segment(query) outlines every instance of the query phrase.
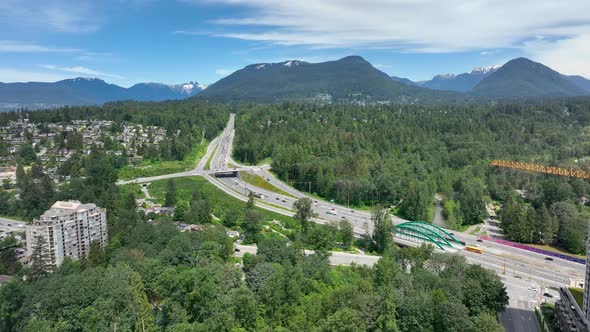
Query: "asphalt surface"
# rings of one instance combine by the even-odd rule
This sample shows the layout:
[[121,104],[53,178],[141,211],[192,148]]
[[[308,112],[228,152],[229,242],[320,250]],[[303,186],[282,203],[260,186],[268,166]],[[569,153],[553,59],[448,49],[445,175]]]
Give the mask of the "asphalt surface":
[[20,221],[12,220],[13,219],[0,218],[0,230],[4,231],[21,232],[25,232],[25,229],[26,223]]

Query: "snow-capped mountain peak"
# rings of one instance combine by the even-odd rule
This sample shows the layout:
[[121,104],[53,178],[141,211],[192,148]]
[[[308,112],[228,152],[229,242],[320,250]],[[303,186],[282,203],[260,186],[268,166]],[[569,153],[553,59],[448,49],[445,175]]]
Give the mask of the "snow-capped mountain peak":
[[170,85],[169,87],[174,90],[181,92],[183,94],[187,95],[191,95],[195,93],[205,89],[207,86],[203,84],[197,83],[199,82],[190,81],[190,82],[182,84],[174,85]]
[[452,74],[453,73],[450,73],[446,74],[440,74],[435,76],[435,78],[442,79],[451,79],[455,78],[456,75]]
[[489,73],[494,72],[502,66],[500,65],[488,65],[490,66],[478,67],[474,68],[471,72],[471,74],[485,74]]
[[258,65],[254,68],[257,69],[263,69],[265,68],[267,64],[265,63],[263,63]]
[[284,68],[285,67],[294,67],[299,66],[305,63],[305,62],[297,60],[290,60],[283,63]]

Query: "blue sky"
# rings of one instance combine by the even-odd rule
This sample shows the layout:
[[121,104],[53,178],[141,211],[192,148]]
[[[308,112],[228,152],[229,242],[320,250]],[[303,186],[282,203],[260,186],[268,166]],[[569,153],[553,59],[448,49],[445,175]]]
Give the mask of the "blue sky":
[[590,78],[590,17],[587,0],[519,0],[473,0],[469,1],[447,0],[303,0],[293,1],[271,0],[45,0],[0,0],[0,82],[33,81],[52,81],[72,77],[97,77],[126,87],[139,82],[183,83],[191,80],[209,84],[238,69],[252,63],[298,59],[313,62],[327,61],[350,55],[360,55],[388,74],[418,80],[428,79],[437,74],[466,72],[477,66],[500,64],[519,56],[526,56],[567,74],[579,74]]

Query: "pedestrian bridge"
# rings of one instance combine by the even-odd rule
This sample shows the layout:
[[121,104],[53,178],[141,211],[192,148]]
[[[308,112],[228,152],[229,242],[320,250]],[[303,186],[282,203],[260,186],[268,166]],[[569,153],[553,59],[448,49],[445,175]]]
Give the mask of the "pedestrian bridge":
[[453,251],[463,246],[463,244],[452,235],[444,229],[430,223],[419,221],[410,221],[397,225],[396,228],[395,236],[402,239],[422,243],[429,243],[444,251],[452,250]]

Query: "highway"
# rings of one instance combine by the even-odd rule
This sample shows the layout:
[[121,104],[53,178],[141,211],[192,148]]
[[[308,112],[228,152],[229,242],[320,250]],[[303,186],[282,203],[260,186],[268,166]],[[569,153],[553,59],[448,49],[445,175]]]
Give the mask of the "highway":
[[24,222],[13,220],[12,219],[0,218],[0,230],[4,231],[21,232],[25,232],[25,229],[26,223]]
[[[243,201],[247,200],[248,191],[252,191],[265,196],[257,199],[257,206],[283,215],[292,216],[294,212],[292,207],[295,200],[302,197],[309,197],[313,202],[313,209],[317,216],[314,221],[320,223],[341,220],[345,218],[353,224],[355,233],[359,236],[367,231],[372,232],[373,227],[369,212],[350,208],[312,197],[295,189],[279,180],[270,171],[268,165],[258,166],[245,166],[241,165],[231,158],[231,154],[235,132],[234,127],[235,115],[232,114],[224,131],[212,141],[203,157],[194,170],[172,174],[146,178],[141,178],[129,181],[120,181],[120,184],[131,183],[145,183],[170,178],[189,176],[202,176],[217,187],[232,196]],[[569,285],[571,279],[584,279],[584,265],[567,261],[556,258],[552,261],[546,260],[544,255],[506,246],[489,241],[478,242],[476,236],[457,232],[449,230],[458,240],[484,249],[484,254],[475,254],[462,250],[457,253],[466,256],[469,261],[493,268],[509,269],[520,275],[543,284],[557,287],[564,284]],[[213,173],[226,170],[234,170],[251,172],[258,175],[276,187],[288,193],[294,197],[278,194],[249,184],[238,178],[214,178]],[[397,225],[408,221],[394,216],[393,221]],[[211,159],[210,170],[204,170],[205,163],[211,156],[215,152]],[[229,163],[236,167],[228,168]]]
[[[341,220],[345,218],[351,222],[357,237],[373,230],[370,212],[351,208],[312,197],[299,191],[279,180],[271,173],[269,165],[255,166],[243,166],[232,159],[231,154],[235,133],[234,126],[235,116],[232,114],[224,131],[212,141],[205,155],[194,170],[185,172],[120,182],[120,184],[131,183],[146,183],[163,179],[188,176],[202,176],[217,187],[235,198],[246,201],[248,192],[252,191],[265,197],[257,199],[257,206],[287,216],[294,216],[293,204],[296,199],[307,197],[313,201],[313,209],[317,216],[312,221],[319,223]],[[468,245],[478,246],[484,250],[483,255],[462,250],[456,250],[450,253],[465,256],[469,263],[480,265],[497,271],[506,282],[511,299],[522,298],[510,304],[511,311],[507,311],[502,317],[503,322],[508,329],[537,331],[532,325],[528,325],[531,318],[530,302],[524,306],[521,286],[515,286],[523,282],[540,290],[549,287],[558,287],[570,284],[572,280],[584,280],[585,265],[556,258],[549,260],[543,255],[487,241],[479,242],[477,236],[448,230],[454,237]],[[228,170],[246,171],[258,175],[271,184],[292,196],[281,195],[249,184],[238,178],[215,178],[213,173]],[[395,237],[395,241],[403,245],[416,246],[420,244]],[[215,151],[215,155],[211,159],[210,170],[205,170],[204,165]],[[397,225],[408,221],[394,216],[392,221]]]

